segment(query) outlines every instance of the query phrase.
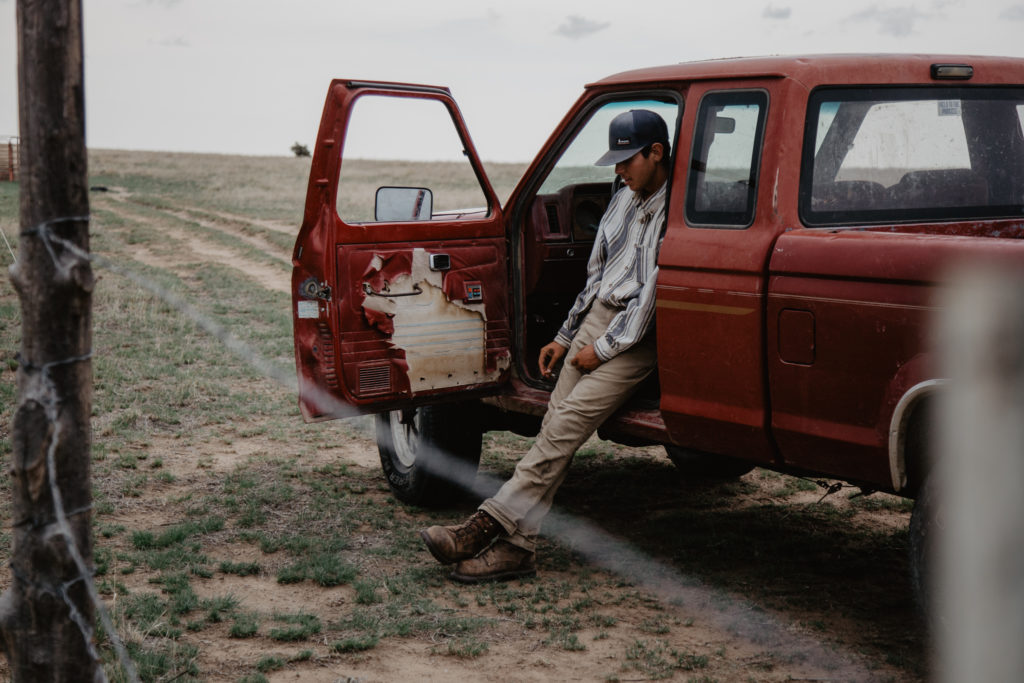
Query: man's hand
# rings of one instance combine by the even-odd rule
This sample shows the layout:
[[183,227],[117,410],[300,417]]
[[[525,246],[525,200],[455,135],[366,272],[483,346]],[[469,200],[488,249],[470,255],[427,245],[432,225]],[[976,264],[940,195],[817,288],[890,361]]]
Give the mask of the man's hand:
[[557,363],[563,358],[567,351],[567,349],[556,341],[552,341],[542,348],[539,355],[538,365],[542,376],[546,378],[551,378],[554,373],[554,369]]
[[572,360],[571,364],[582,372],[592,372],[604,362],[596,355],[592,344],[588,344],[579,350]]

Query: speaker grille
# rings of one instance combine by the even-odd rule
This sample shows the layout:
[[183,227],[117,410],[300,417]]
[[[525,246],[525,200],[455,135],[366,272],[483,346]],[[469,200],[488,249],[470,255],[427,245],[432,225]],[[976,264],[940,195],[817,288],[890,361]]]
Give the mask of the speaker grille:
[[391,391],[391,381],[390,364],[377,364],[375,365],[366,365],[360,366],[358,371],[359,381],[359,394],[363,396],[387,393]]

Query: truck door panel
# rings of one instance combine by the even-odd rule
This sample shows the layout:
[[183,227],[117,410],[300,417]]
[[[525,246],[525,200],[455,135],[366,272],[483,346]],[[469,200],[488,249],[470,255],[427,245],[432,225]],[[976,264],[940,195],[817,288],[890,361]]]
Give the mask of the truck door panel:
[[759,175],[763,141],[774,139],[765,133],[768,117],[770,83],[757,82],[724,89],[710,85],[692,86],[690,96],[697,104],[683,120],[684,130],[693,130],[691,148],[678,151],[687,164],[674,178],[673,196],[686,196],[686,223],[672,217],[661,249],[657,301],[657,335],[662,418],[675,443],[700,450],[767,462],[774,458],[774,450],[767,436],[767,409],[763,352],[765,266],[774,236],[774,225],[764,224],[771,202],[771,186],[763,187]]
[[[338,251],[339,281],[351,283],[343,298],[341,345],[345,377],[360,397],[385,393],[390,381],[390,393],[405,394],[497,381],[508,364],[509,331],[504,301],[494,301],[488,308],[481,294],[505,278],[504,252],[497,245],[459,246],[426,243],[411,249],[385,249],[341,246]],[[450,259],[451,268],[443,273],[429,269],[429,254],[443,254]],[[369,383],[369,393],[362,389],[368,375],[377,379]]]
[[[780,237],[773,262],[767,313],[768,349],[773,433],[787,464],[888,488],[891,484],[888,447],[892,413],[903,392],[918,382],[931,378],[931,362],[918,362],[929,346],[927,334],[938,272],[922,261],[917,268],[899,268],[901,258],[913,258],[914,240],[899,236],[868,239],[854,233],[831,234],[801,230]],[[794,333],[795,312],[814,318],[809,343],[814,350],[809,362],[796,362],[782,351],[781,341]],[[857,271],[858,277],[840,277],[845,268]],[[921,375],[904,376],[903,368],[915,368]]]
[[[406,407],[469,391],[496,392],[507,379],[512,356],[508,303],[508,256],[501,210],[468,137],[460,115],[446,88],[335,80],[329,91],[312,164],[306,211],[293,258],[294,322],[301,405],[305,419],[320,419]],[[374,141],[382,133],[399,140],[414,163],[372,159]],[[452,161],[414,162],[447,154]],[[375,204],[381,196],[390,202],[382,209]]]

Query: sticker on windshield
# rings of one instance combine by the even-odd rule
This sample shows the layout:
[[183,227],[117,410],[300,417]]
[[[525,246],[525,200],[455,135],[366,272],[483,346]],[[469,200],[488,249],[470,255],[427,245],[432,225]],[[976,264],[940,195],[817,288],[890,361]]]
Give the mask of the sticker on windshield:
[[961,100],[937,100],[938,110],[938,116],[961,116]]
[[317,301],[305,300],[300,300],[297,304],[297,317],[300,319],[315,319],[319,317],[319,306]]

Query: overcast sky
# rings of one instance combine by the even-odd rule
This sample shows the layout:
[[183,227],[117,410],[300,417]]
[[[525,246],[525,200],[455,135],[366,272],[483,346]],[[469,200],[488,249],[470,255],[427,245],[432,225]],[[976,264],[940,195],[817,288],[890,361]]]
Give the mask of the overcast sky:
[[[836,52],[926,52],[1024,56],[1024,0],[718,0],[711,2],[650,0],[640,3],[598,0],[433,0],[426,2],[374,0],[84,0],[87,142],[89,147],[286,155],[294,141],[312,146],[329,80],[334,77],[404,81],[450,86],[482,158],[491,161],[530,161],[586,83],[625,69],[702,59],[748,55]],[[15,0],[0,0],[0,135],[18,135]]]

